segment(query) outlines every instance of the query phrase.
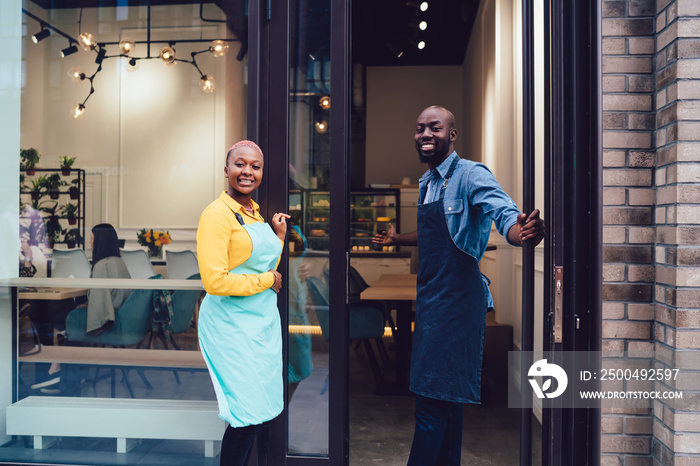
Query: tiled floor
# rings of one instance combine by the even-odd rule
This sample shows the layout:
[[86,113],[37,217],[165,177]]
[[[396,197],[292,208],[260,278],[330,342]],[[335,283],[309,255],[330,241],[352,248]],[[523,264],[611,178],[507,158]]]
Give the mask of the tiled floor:
[[[375,383],[368,366],[364,348],[350,351],[350,465],[378,464],[387,466],[406,465],[413,432],[413,396],[379,396],[374,394]],[[205,466],[218,464],[218,458],[204,458],[202,441],[167,441],[145,440],[127,454],[116,454],[116,439],[63,438],[55,446],[44,451],[33,450],[30,438],[20,438],[15,442],[0,448],[0,461],[104,465],[170,465]],[[467,405],[465,409],[462,465],[518,465],[519,435],[519,411],[493,405]],[[290,422],[289,447],[292,452],[323,454],[327,452],[328,400],[327,381],[328,369],[326,353],[314,353],[314,373],[299,384],[290,404]],[[214,399],[213,387],[206,373],[180,372],[181,384],[177,385],[171,371],[145,371],[155,389],[150,391],[132,371],[130,379],[137,398]],[[109,380],[105,379],[94,387],[90,384],[83,385],[82,396],[109,396]],[[538,423],[533,423],[535,464],[539,464],[540,446]],[[129,397],[124,384],[117,383],[117,397]],[[30,368],[22,368],[26,378],[32,377]],[[393,372],[387,369],[384,375],[389,379],[393,378]]]

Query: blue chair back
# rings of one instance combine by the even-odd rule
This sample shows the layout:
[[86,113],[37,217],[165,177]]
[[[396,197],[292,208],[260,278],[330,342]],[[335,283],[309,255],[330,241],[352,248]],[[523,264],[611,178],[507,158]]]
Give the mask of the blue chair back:
[[51,276],[63,278],[71,277],[78,278],[89,278],[91,274],[91,265],[83,249],[53,249],[53,255],[51,265]]
[[142,279],[149,278],[155,275],[155,272],[146,251],[139,249],[134,250],[120,249],[120,254],[126,265],[132,279]]

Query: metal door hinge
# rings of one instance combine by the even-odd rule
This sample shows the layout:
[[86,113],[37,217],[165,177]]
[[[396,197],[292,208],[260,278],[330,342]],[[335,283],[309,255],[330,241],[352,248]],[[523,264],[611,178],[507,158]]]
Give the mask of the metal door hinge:
[[563,289],[564,286],[563,281],[563,266],[555,266],[555,297],[554,326],[554,343],[562,343],[562,321]]

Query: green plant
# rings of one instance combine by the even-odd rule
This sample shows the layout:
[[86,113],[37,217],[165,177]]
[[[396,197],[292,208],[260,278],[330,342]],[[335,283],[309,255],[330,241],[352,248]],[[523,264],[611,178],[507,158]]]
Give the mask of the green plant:
[[20,149],[21,164],[21,168],[28,170],[34,168],[39,161],[41,156],[35,148],[31,148],[27,149]]
[[76,157],[70,157],[66,155],[59,158],[60,167],[63,168],[71,168],[76,159]]
[[46,235],[51,247],[56,242],[59,240],[60,236],[63,232],[57,213],[57,208],[58,204],[54,203],[52,207],[42,207],[41,210],[46,213],[50,215],[45,219]]
[[45,192],[46,188],[47,176],[45,175],[41,175],[31,180],[31,191],[33,192],[32,199],[39,199]]
[[69,190],[70,198],[73,199],[78,199],[80,192],[79,184],[80,180],[79,178],[76,178],[71,181],[71,184],[74,186],[70,186]]
[[77,204],[68,203],[60,207],[59,212],[66,217],[71,222],[78,218],[79,210]]
[[82,236],[77,228],[73,228],[64,232],[64,240],[67,244],[69,248],[73,248],[78,244],[82,244]]
[[61,177],[58,173],[54,173],[47,178],[45,182],[45,187],[49,192],[50,196],[54,199],[58,198],[59,192],[60,187],[67,185],[67,182],[61,179]]

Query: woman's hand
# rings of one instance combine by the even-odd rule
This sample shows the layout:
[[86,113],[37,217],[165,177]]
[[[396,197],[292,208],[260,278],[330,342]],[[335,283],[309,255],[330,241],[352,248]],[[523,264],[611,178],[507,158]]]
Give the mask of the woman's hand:
[[291,218],[291,216],[287,214],[283,213],[275,213],[272,217],[271,221],[271,225],[275,233],[280,240],[284,241],[286,236],[287,228],[287,219]]
[[282,285],[282,275],[278,271],[271,269],[268,271],[271,272],[274,276],[275,280],[272,286],[270,287],[276,292],[274,293],[279,293],[280,290]]

